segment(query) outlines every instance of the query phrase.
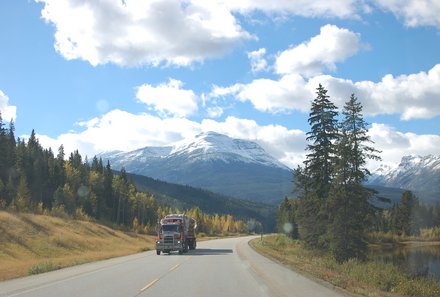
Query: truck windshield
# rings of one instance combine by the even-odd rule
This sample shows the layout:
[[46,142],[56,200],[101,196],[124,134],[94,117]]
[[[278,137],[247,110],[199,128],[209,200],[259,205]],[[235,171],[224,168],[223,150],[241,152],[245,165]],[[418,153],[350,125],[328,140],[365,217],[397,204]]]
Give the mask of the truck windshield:
[[166,232],[179,232],[179,228],[178,227],[180,226],[176,225],[162,225],[162,230]]

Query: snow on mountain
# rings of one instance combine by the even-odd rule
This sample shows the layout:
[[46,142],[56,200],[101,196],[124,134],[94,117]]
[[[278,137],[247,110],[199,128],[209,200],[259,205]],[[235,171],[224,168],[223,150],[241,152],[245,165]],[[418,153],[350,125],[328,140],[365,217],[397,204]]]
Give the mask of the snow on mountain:
[[389,166],[383,165],[374,171],[373,172],[367,183],[373,185],[378,185],[382,186],[406,189],[419,193],[423,196],[434,198],[438,198],[440,195],[440,155],[431,155],[425,156],[411,155],[409,156],[404,156],[401,161],[397,166]]
[[206,132],[189,139],[185,139],[170,146],[162,147],[148,147],[129,152],[109,152],[98,155],[104,160],[109,160],[114,169],[119,170],[123,167],[129,172],[147,176],[170,182],[194,186],[237,197],[255,200],[266,200],[281,199],[292,191],[292,174],[290,169],[268,154],[261,146],[254,142],[245,140],[231,138],[227,136],[213,132]]
[[248,163],[255,163],[287,169],[287,167],[271,156],[260,146],[254,142],[238,139],[231,138],[225,135],[213,132],[208,132],[206,133],[202,133],[191,139],[186,139],[175,144],[171,150],[170,155],[185,155],[205,160],[212,159],[223,160],[224,162],[237,161],[239,160]]

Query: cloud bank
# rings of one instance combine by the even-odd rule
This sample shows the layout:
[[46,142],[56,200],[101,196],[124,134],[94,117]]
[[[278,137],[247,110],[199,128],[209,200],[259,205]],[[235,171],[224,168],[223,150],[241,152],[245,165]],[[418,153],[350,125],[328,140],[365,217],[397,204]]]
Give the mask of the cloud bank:
[[440,2],[436,0],[378,0],[374,1],[376,5],[386,11],[393,13],[398,19],[402,19],[405,25],[409,27],[414,27],[431,26],[435,27],[440,28]]
[[[354,0],[299,0],[295,1],[283,0],[268,1],[264,0],[222,0],[214,1],[192,0],[154,0],[148,1],[126,0],[122,1],[104,0],[99,1],[89,0],[34,0],[45,5],[41,13],[43,19],[55,26],[55,49],[67,60],[78,59],[86,61],[94,66],[109,63],[130,67],[142,65],[158,66],[167,65],[188,66],[195,62],[202,62],[206,59],[222,56],[244,42],[257,39],[243,28],[238,20],[237,15],[247,15],[256,12],[286,16],[298,16],[314,18],[362,19],[362,15],[372,12],[374,8],[392,13],[409,27],[430,26],[440,28],[440,2],[433,0],[396,0],[374,1]],[[342,57],[335,56],[336,51],[329,49],[331,57],[329,61],[323,61],[325,65],[301,65],[300,61],[290,61],[293,68],[307,68],[333,67],[335,62],[351,52],[342,53]],[[309,45],[302,46],[294,51],[304,51],[320,40],[311,40]],[[282,73],[289,70],[282,67],[278,70]],[[283,55],[290,60],[288,51]],[[352,41],[356,42],[355,35]]]
[[4,122],[7,121],[9,122],[11,119],[14,120],[16,119],[16,106],[10,105],[9,104],[9,100],[8,96],[5,95],[1,89],[0,91],[0,110],[1,116]]
[[[182,118],[161,118],[147,114],[134,114],[121,110],[113,110],[101,116],[80,124],[84,127],[84,131],[65,133],[55,139],[44,135],[37,135],[42,145],[46,147],[51,147],[53,151],[57,151],[58,147],[63,144],[67,154],[77,149],[90,157],[104,151],[117,150],[128,151],[147,146],[166,146],[202,132],[212,131],[220,133],[236,138],[245,139],[257,142],[268,152],[283,163],[292,168],[302,164],[305,158],[306,137],[305,132],[297,129],[289,129],[281,125],[259,125],[257,121],[229,116],[223,121],[208,119],[197,122]],[[389,125],[373,123],[368,133],[371,138],[375,143],[375,147],[380,150],[384,163],[391,164],[399,163],[402,156],[413,154],[425,155],[432,154],[438,154],[438,147],[440,147],[440,135],[407,133],[401,132]],[[372,170],[377,167],[378,163],[373,162],[369,165]]]
[[122,66],[159,65],[170,65],[187,66],[194,62],[201,62],[207,58],[218,57],[223,55],[241,43],[254,37],[242,29],[230,10],[216,1],[184,1],[170,0],[160,1],[156,0],[148,1],[127,0],[121,1],[105,0],[101,1],[51,0],[35,0],[45,4],[42,13],[42,18],[55,26],[55,49],[67,60],[78,59],[87,61],[94,66],[101,64],[112,63]]

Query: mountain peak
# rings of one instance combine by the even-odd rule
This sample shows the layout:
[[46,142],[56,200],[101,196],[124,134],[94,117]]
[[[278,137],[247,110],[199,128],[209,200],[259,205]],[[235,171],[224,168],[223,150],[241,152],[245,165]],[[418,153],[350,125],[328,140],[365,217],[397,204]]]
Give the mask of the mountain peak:
[[271,156],[258,144],[252,141],[233,138],[226,135],[211,131],[209,132],[204,132],[197,135],[194,138],[186,139],[175,144],[171,152],[171,155],[185,155],[193,159],[199,158],[215,160],[222,160],[227,163],[235,161],[242,161],[248,163],[259,163],[268,166],[279,167],[287,170],[287,167]]
[[166,147],[147,147],[130,152],[120,153],[113,155],[107,154],[105,159],[110,160],[113,168],[118,169],[124,167],[127,172],[148,176],[156,179],[208,189],[212,191],[236,197],[259,200],[280,199],[288,194],[291,190],[291,170],[266,152],[260,145],[253,141],[238,139],[214,132],[204,132]]
[[398,166],[382,166],[375,170],[367,182],[370,184],[411,190],[423,196],[429,196],[431,199],[438,196],[440,192],[438,185],[440,182],[440,155],[428,155],[424,156],[414,155],[403,156]]

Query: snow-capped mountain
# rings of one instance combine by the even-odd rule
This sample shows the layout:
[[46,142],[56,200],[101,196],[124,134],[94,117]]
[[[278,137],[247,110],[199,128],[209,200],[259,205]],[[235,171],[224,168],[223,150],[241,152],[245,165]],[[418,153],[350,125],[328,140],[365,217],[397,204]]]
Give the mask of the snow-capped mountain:
[[280,200],[291,192],[293,187],[291,170],[271,156],[259,145],[255,142],[233,138],[213,132],[207,132],[166,147],[148,147],[129,152],[113,152],[103,153],[99,155],[104,161],[109,160],[113,168],[118,170],[123,167],[129,172],[147,176],[164,181],[208,189],[212,191],[240,198],[269,201],[276,199]]
[[400,163],[396,166],[385,166],[383,165],[374,171],[368,181],[368,184],[405,189],[413,191],[424,198],[430,200],[439,199],[440,195],[440,155],[436,155],[420,156],[412,155],[403,157]]

